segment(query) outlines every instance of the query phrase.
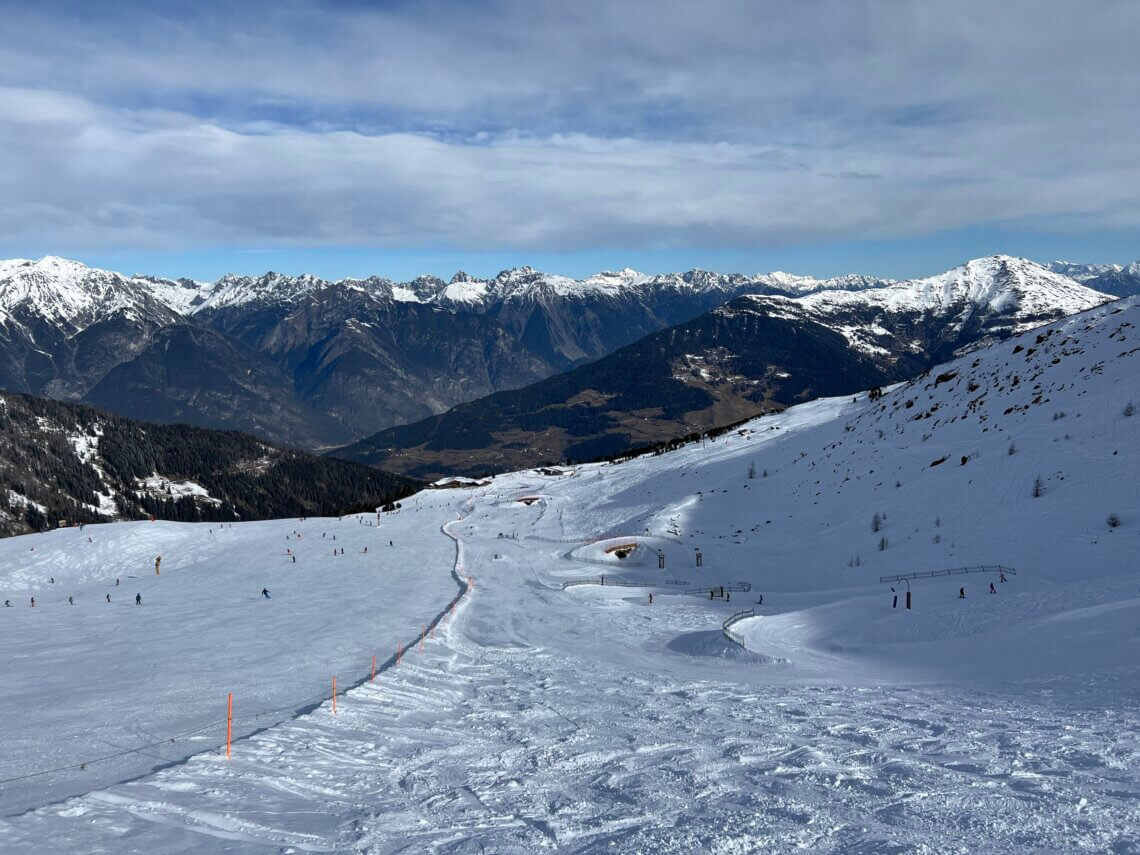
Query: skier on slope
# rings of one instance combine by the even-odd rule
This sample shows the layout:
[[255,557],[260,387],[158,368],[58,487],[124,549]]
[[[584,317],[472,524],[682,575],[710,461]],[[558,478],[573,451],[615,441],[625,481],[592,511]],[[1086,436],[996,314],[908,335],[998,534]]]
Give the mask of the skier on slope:
[[959,594],[959,598],[963,599],[965,598],[964,587],[961,587],[960,590]]
[[111,603],[111,597],[109,593],[107,593],[106,596],[106,601],[107,603]]
[[69,595],[68,600],[68,604],[70,605],[74,605],[73,597]]
[[141,606],[142,602],[141,593],[136,593],[136,599],[135,597],[136,606]]
[[267,589],[268,588],[263,588],[262,592],[261,593],[266,600],[271,599],[270,595]]
[[35,598],[34,596],[30,598],[31,602],[31,607],[34,608],[35,606]]
[[11,605],[10,600],[5,599],[5,607],[11,607]]
[[989,591],[991,594],[995,594],[996,590],[993,582],[989,582]]

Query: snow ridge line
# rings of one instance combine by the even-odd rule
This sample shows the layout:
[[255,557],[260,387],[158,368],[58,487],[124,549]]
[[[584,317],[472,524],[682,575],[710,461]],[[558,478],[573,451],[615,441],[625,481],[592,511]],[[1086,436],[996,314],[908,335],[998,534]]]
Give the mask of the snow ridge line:
[[[160,738],[144,745],[122,750],[83,761],[0,779],[0,786],[12,783],[69,771],[84,771],[90,765],[144,752],[216,728],[226,728],[227,719],[220,719],[206,724],[194,730]],[[323,692],[319,695],[296,701],[268,710],[233,717],[233,723],[254,721],[264,716],[292,709],[294,714],[272,724],[253,730],[234,741],[247,739],[288,721],[294,721],[316,710],[331,697],[331,693]],[[459,591],[404,650],[409,650],[426,638],[431,632],[471,590],[473,585],[459,575],[462,557],[462,541],[446,529],[450,522],[441,525],[441,531],[456,543],[456,559],[450,574],[459,587]],[[224,741],[218,745],[192,753],[181,759],[163,763],[148,772],[106,785],[101,790],[145,777],[158,769],[184,765],[195,757],[220,750],[224,745]],[[368,668],[363,676],[335,693],[340,697],[372,680],[372,669]],[[397,654],[392,654],[377,666],[374,674],[379,675],[397,666],[399,660]],[[13,815],[14,816],[40,809],[41,805]],[[67,797],[80,798],[91,791]]]
[[668,541],[680,545],[685,545],[683,540],[672,536],[661,534],[644,533],[640,534],[622,534],[608,534],[595,537],[590,543],[612,539],[655,539]]
[[535,535],[526,535],[525,539],[549,543],[574,543],[589,545],[603,540],[620,539],[657,539],[669,541],[681,545],[685,545],[682,540],[670,536],[657,534],[624,535],[623,534],[572,538],[551,538]]
[[644,567],[648,566],[646,562],[624,562],[620,563],[598,559],[594,559],[568,554],[564,557],[568,560],[596,565],[613,567],[619,570],[631,567]]
[[564,590],[574,586],[593,585],[608,587],[638,587],[661,588],[665,585],[684,585],[689,583],[684,580],[666,580],[662,583],[642,580],[612,580],[606,583],[604,575],[600,577],[568,580],[561,583],[561,588]]

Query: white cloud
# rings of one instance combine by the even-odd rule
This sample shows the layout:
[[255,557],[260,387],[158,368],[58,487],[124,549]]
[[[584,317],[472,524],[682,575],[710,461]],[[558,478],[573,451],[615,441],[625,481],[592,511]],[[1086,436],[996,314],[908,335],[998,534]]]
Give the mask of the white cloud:
[[768,245],[834,239],[901,237],[990,222],[1094,228],[1140,226],[1140,165],[1135,142],[1140,117],[1140,71],[1131,37],[1140,21],[1138,4],[959,3],[955,4],[765,3],[546,4],[502,2],[486,4],[418,3],[384,13],[348,6],[244,6],[236,19],[193,8],[183,20],[159,16],[149,5],[114,19],[50,16],[32,5],[11,14],[0,54],[0,229],[5,243],[97,248],[299,244],[434,245],[563,249],[608,245]]

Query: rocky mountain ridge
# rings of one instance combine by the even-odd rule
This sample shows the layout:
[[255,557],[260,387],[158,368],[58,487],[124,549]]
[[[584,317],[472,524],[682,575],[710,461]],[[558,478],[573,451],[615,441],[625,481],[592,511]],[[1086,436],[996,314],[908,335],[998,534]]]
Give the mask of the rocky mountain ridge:
[[906,380],[954,356],[1110,301],[1109,297],[1022,259],[997,256],[972,261],[938,276],[857,291],[821,291],[798,297],[745,295],[691,321],[654,333],[608,356],[520,390],[500,392],[417,423],[388,429],[334,453],[426,478],[449,474],[475,475],[554,462],[587,460],[657,443],[819,397],[850,394],[873,386]]
[[[743,295],[790,299],[813,297],[820,305],[860,300],[859,293],[897,301],[917,292],[911,284],[855,275],[822,280],[782,273],[749,276],[698,271],[650,276],[627,269],[576,280],[521,267],[484,280],[459,272],[448,281],[426,276],[402,284],[380,277],[332,282],[310,275],[224,276],[214,284],[94,270],[71,260],[48,258],[0,262],[0,388],[98,405],[131,417],[247,430],[276,442],[316,449],[341,444],[385,428],[430,417],[458,404],[501,391],[519,388],[604,356],[663,329],[685,323]],[[1063,291],[1076,283],[1027,262],[1016,262],[1027,282]],[[940,285],[926,281],[923,300],[932,303]]]

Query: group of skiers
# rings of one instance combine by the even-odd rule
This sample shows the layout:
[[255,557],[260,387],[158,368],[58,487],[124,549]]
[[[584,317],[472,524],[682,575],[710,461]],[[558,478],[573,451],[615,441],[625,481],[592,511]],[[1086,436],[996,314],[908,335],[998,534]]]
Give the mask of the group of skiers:
[[[154,563],[155,575],[161,575],[162,555],[155,557]],[[291,535],[286,535],[287,540],[294,538],[302,539],[302,533],[295,529]],[[290,547],[285,552],[290,556],[292,564],[297,562],[297,557]],[[271,599],[270,592],[264,586],[260,594],[266,600]],[[136,593],[135,600],[135,606],[142,606],[141,593]],[[333,555],[345,554],[344,548],[333,547]],[[30,599],[30,607],[35,608],[37,604],[36,599],[33,595]],[[69,605],[75,605],[74,595],[69,595],[67,599]],[[105,600],[108,604],[112,602],[111,593],[105,593]],[[10,599],[5,599],[4,607],[11,608],[12,604]],[[233,524],[220,524],[218,528],[232,528]],[[120,586],[121,579],[115,578],[115,587]],[[48,579],[50,584],[55,584],[54,575]],[[369,553],[366,545],[362,551],[363,555]],[[327,538],[328,532],[322,532],[322,538]],[[393,540],[389,540],[389,546],[394,546]],[[335,532],[330,539],[336,540]],[[29,551],[34,551],[36,547],[32,546]],[[213,534],[212,526],[209,534]],[[92,542],[89,536],[87,541]],[[301,521],[306,520],[302,516]]]
[[[988,586],[988,593],[993,594],[997,593],[994,583],[991,581]],[[964,585],[959,589],[959,599],[965,599],[966,597]],[[1007,581],[1005,574],[1002,571],[999,575],[999,582],[1003,583]]]
[[[137,593],[135,599],[136,606],[141,606],[142,602],[141,593]],[[36,598],[32,595],[30,598],[30,608],[36,608]],[[73,595],[68,595],[68,605],[75,605]],[[4,607],[12,607],[11,601],[7,598],[4,602]],[[105,594],[106,603],[111,603],[111,597],[110,593]]]

